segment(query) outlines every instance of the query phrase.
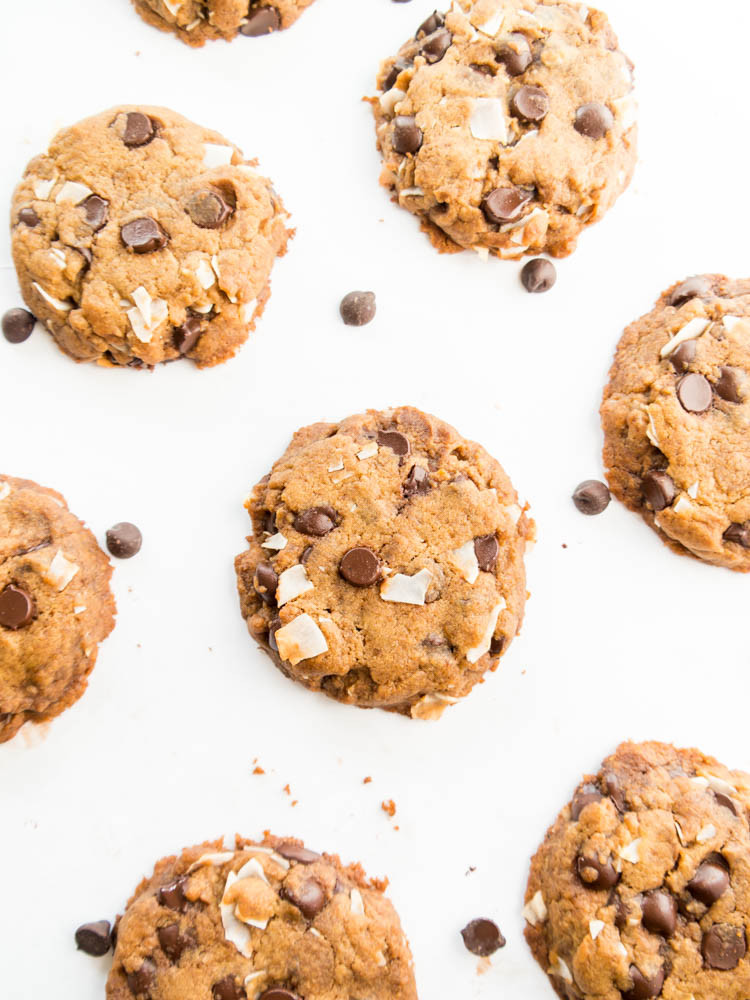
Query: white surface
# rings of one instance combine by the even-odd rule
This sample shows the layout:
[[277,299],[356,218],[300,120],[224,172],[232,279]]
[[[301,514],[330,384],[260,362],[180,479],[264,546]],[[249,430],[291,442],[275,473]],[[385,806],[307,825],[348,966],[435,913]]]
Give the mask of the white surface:
[[[658,738],[699,745],[732,766],[750,768],[747,738],[747,579],[672,555],[637,518],[615,503],[599,519],[581,517],[568,498],[579,480],[600,474],[599,395],[619,332],[673,280],[701,270],[747,275],[747,53],[750,7],[735,0],[712,0],[709,18],[697,2],[609,0],[611,18],[637,68],[641,105],[641,161],[633,188],[604,222],[585,233],[575,256],[559,264],[559,283],[551,294],[531,298],[519,289],[517,264],[435,254],[411,217],[378,188],[372,123],[358,96],[372,92],[375,68],[433,8],[424,0],[319,0],[289,33],[191,50],[142,23],[125,0],[40,0],[15,5],[0,42],[6,87],[0,191],[9,200],[16,179],[57,127],[119,102],[166,104],[228,136],[260,160],[293,212],[299,235],[274,272],[272,300],[257,333],[234,360],[207,373],[179,363],[149,374],[74,365],[40,332],[18,347],[0,340],[0,470],[56,487],[99,536],[115,521],[132,519],[145,533],[142,554],[115,567],[118,627],[103,647],[86,696],[43,732],[30,729],[0,750],[3,868],[0,929],[3,998],[101,998],[108,962],[76,953],[72,934],[79,922],[113,916],[157,857],[221,832],[274,830],[362,861],[372,875],[386,874],[412,944],[422,1000],[508,996],[550,1000],[552,992],[523,944],[520,911],[528,858],[577,781],[623,738]],[[434,725],[343,707],[288,683],[251,643],[237,609],[232,562],[250,528],[241,501],[301,424],[405,402],[436,412],[500,458],[538,520],[539,544],[529,560],[530,599],[524,632],[486,684]],[[509,941],[482,977],[457,932],[479,914],[495,917]],[[378,318],[361,331],[343,327],[337,316],[338,299],[352,288],[377,291]],[[21,304],[3,234],[0,311]],[[399,809],[393,822],[379,808],[391,797]],[[250,776],[256,756],[267,774]]]

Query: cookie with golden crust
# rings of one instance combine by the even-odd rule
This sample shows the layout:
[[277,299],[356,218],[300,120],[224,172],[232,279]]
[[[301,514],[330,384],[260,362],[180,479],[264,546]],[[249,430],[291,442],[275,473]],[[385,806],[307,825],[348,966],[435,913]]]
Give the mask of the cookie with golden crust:
[[161,30],[170,31],[185,43],[194,46],[202,46],[207,40],[222,39],[230,41],[239,34],[248,37],[260,37],[291,26],[314,0],[133,0],[135,8],[144,20]]
[[349,1000],[355,996],[374,1000],[417,1000],[410,950],[392,903],[383,895],[384,884],[368,880],[359,865],[344,866],[337,856],[310,851],[299,842],[266,835],[261,843],[237,837],[234,850],[226,850],[221,841],[199,845],[157,862],[153,874],[140,884],[117,925],[117,944],[106,990],[107,1000]]
[[349,704],[387,709],[420,718],[435,717],[470,690],[499,660],[520,628],[526,597],[524,551],[535,530],[503,468],[479,444],[463,439],[453,427],[412,407],[356,415],[334,424],[316,424],[299,430],[269,475],[256,486],[246,504],[254,525],[248,549],[235,560],[241,607],[250,632],[286,675],[312,689]]
[[114,627],[115,604],[110,589],[111,565],[90,531],[68,510],[62,495],[29,481],[0,475],[0,743],[10,739],[26,721],[41,722],[56,716],[82,695],[97,658],[98,645]]
[[673,550],[737,571],[750,572],[750,280],[734,281],[719,275],[694,276],[665,291],[652,311],[627,328],[619,342],[601,408],[604,437],[604,465],[613,494],[643,518]]
[[532,861],[524,911],[527,941],[558,995],[566,1000],[690,1000],[744,1000],[750,993],[750,958],[747,954],[747,936],[750,925],[750,775],[729,769],[697,750],[684,750],[660,743],[624,744],[605,760],[597,774],[586,776],[550,830]]
[[229,141],[165,108],[125,106],[111,109],[57,133],[46,153],[31,160],[14,194],[11,219],[13,256],[23,296],[31,311],[45,324],[60,348],[77,361],[95,361],[108,366],[148,366],[187,357],[203,368],[229,359],[246,340],[270,295],[269,277],[276,257],[283,254],[290,234],[286,226],[287,214],[268,180]]

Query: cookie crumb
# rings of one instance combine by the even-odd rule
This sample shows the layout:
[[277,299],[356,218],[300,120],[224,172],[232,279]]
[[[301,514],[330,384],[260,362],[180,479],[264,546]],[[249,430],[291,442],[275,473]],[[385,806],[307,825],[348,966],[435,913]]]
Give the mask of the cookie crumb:
[[372,783],[372,779],[373,780],[371,776],[364,777],[363,784],[368,785],[366,784]]
[[259,766],[255,766],[252,772],[253,775],[263,775],[266,773],[264,769],[263,768]]
[[396,806],[394,800],[386,800],[381,803],[381,808],[389,817],[393,817],[396,812]]

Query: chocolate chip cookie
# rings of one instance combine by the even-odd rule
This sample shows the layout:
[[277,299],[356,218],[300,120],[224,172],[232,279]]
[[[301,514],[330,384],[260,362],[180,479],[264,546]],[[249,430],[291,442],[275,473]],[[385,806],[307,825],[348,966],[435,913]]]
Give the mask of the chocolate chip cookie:
[[393,191],[395,201],[416,215],[435,246],[446,251],[468,249],[509,259],[544,252],[560,257],[571,254],[582,230],[603,216],[629,184],[636,164],[636,132],[632,68],[602,12],[570,2],[523,0],[455,0],[447,13],[433,12],[395,56],[382,63],[377,83],[382,95],[373,101],[378,145],[384,159],[380,182]]
[[158,862],[152,875],[140,884],[117,925],[117,944],[105,994],[109,1000],[346,1000],[357,997],[373,1000],[417,1000],[410,951],[395,910],[383,893],[384,884],[368,880],[359,865],[344,866],[336,856],[309,851],[300,842],[267,836],[261,843],[237,838],[235,849],[226,850],[221,841],[193,847]]
[[601,408],[604,437],[604,462],[613,494],[643,518],[673,550],[744,573],[750,570],[750,281],[733,281],[716,274],[693,277],[665,291],[652,311],[626,329],[619,343]]
[[68,510],[62,495],[29,481],[0,475],[0,743],[10,739],[26,721],[41,722],[59,714],[82,695],[97,657],[98,643],[108,636],[114,625],[115,604],[110,589],[111,565],[89,530]]
[[535,530],[502,467],[479,445],[461,438],[452,427],[415,409],[406,407],[350,417],[339,423],[319,423],[299,430],[269,475],[256,486],[246,504],[254,526],[248,550],[235,560],[241,607],[250,632],[288,677],[342,702],[397,711],[418,718],[432,718],[470,691],[488,669],[494,669],[520,628],[526,597],[524,551]]
[[194,46],[201,46],[208,40],[223,38],[229,42],[239,34],[248,37],[260,37],[291,26],[314,0],[216,0],[133,0],[135,8],[144,20],[158,28],[174,33],[181,41]]
[[78,361],[95,361],[108,366],[143,366],[188,357],[202,367],[214,365],[232,356],[249,335],[269,296],[269,277],[275,258],[284,253],[289,235],[284,207],[268,181],[226,139],[164,108],[118,107],[58,132],[46,153],[31,160],[14,195],[12,209],[12,251],[24,299],[33,313],[45,324],[62,350]]
[[681,750],[661,743],[625,744],[603,763],[598,775],[584,777],[570,804],[563,809],[532,862],[524,912],[527,941],[558,995],[567,1000],[646,1000],[658,997],[674,1000],[743,1000],[750,995],[750,960],[746,954],[750,912],[750,775],[728,769],[696,750]]

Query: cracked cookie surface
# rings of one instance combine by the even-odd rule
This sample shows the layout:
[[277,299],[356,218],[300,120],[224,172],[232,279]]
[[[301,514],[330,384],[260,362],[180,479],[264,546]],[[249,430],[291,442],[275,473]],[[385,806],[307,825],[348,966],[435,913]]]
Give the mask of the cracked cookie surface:
[[526,597],[524,551],[535,530],[503,468],[479,445],[462,438],[452,427],[411,407],[353,416],[339,423],[316,423],[297,432],[287,450],[245,503],[254,524],[248,550],[235,560],[242,613],[251,633],[288,677],[343,702],[392,710],[422,718],[437,717],[447,705],[467,694],[489,668],[493,670],[520,628]]
[[446,14],[434,13],[394,57],[382,63],[377,82],[382,96],[373,100],[378,146],[383,158],[381,183],[390,188],[399,204],[418,216],[435,246],[442,250],[470,249],[508,259],[543,252],[561,257],[574,251],[579,233],[606,213],[629,184],[636,163],[636,132],[632,69],[603,13],[574,3],[513,0],[456,0]]
[[112,568],[92,534],[68,509],[61,495],[27,480],[0,476],[0,743],[10,739],[26,721],[42,722],[59,714],[82,695],[97,657],[98,645],[114,627],[115,604],[109,586]]
[[231,40],[239,34],[249,37],[260,37],[291,26],[314,0],[133,0],[134,6],[143,19],[153,26],[173,33],[182,41],[189,45],[200,46],[209,40],[220,39]]
[[750,572],[750,281],[734,281],[718,275],[695,276],[665,291],[652,311],[627,328],[619,342],[601,408],[604,437],[604,465],[613,494],[643,518],[673,550],[737,571]]
[[234,850],[226,850],[221,841],[196,846],[158,862],[152,875],[140,884],[117,925],[117,944],[106,991],[108,1000],[286,1000],[348,1000],[355,996],[376,1000],[417,1000],[410,950],[395,910],[383,893],[384,883],[368,881],[360,865],[344,866],[336,856],[308,851],[300,842],[267,836],[260,843],[238,837]]
[[124,106],[96,115],[58,133],[46,153],[32,160],[15,192],[11,215],[13,256],[23,296],[31,311],[45,324],[60,348],[77,361],[96,361],[105,365],[151,365],[187,357],[203,368],[229,359],[248,337],[270,294],[269,277],[275,258],[284,253],[289,235],[283,205],[266,178],[229,141],[165,108]]
[[566,1000],[640,1000],[659,997],[674,1000],[744,1000],[750,993],[750,960],[746,954],[750,912],[750,775],[728,769],[696,749],[682,750],[661,743],[625,744],[604,761],[598,774],[584,777],[570,804],[563,809],[532,861],[524,911],[527,941],[558,995]]

